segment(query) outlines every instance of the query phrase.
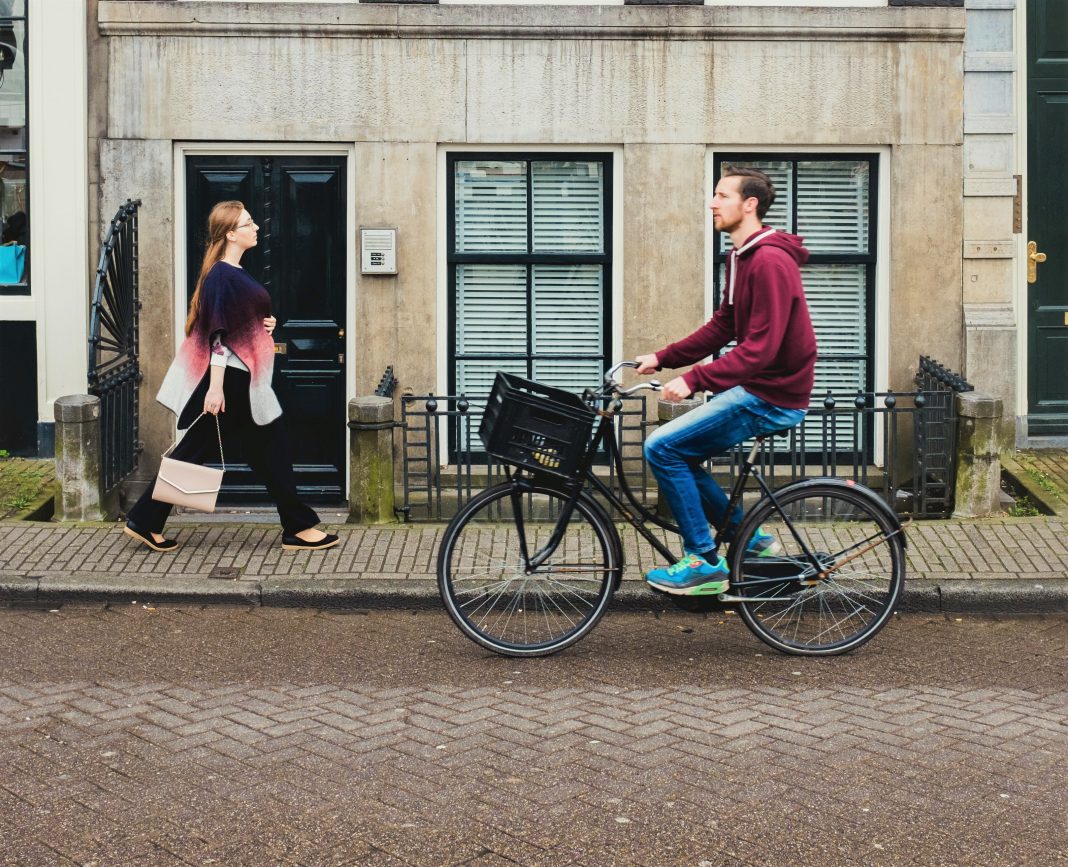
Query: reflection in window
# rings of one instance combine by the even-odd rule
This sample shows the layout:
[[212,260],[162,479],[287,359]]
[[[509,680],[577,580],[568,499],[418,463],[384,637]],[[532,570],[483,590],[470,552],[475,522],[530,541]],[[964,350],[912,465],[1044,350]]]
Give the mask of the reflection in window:
[[25,44],[26,26],[24,0],[0,0],[0,294],[28,294],[29,209],[28,204],[28,160],[26,62]]

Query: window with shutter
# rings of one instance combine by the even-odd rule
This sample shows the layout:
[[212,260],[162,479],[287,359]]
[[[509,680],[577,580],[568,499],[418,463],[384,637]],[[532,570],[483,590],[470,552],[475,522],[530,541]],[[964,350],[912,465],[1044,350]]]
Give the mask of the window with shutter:
[[[865,154],[800,155],[791,157],[750,154],[716,154],[715,175],[718,180],[725,165],[754,167],[768,173],[776,187],[776,199],[764,221],[766,225],[801,235],[812,257],[802,269],[802,278],[819,349],[813,402],[818,405],[829,391],[840,404],[873,387],[874,286],[876,259],[876,204],[878,156]],[[718,306],[724,273],[723,263],[730,249],[730,237],[721,232],[714,247],[716,261],[715,302]],[[838,448],[851,449],[857,445],[851,419],[837,433]],[[804,422],[810,426],[821,423],[815,418]],[[814,441],[818,441],[818,432],[813,430]]]
[[[450,393],[466,395],[472,402],[473,432],[497,370],[503,370],[577,392],[597,382],[605,369],[610,337],[611,235],[611,156],[606,154],[452,154],[448,155],[450,320]],[[454,433],[452,451],[481,448],[476,436],[469,444],[462,430]]]

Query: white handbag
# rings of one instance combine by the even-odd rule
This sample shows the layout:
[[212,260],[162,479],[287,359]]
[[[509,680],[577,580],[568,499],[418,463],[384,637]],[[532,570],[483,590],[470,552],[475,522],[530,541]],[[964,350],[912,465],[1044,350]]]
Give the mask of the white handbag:
[[[218,417],[215,416],[219,445],[221,470],[168,457],[178,443],[173,444],[164,452],[152,496],[154,500],[208,513],[214,512],[218,495],[225,471],[225,463]],[[201,413],[190,426],[190,430],[207,413]]]

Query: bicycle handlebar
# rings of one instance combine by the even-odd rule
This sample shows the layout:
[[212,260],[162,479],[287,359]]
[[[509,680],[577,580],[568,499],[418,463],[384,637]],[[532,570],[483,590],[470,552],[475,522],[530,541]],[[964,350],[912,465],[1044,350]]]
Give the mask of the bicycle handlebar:
[[615,373],[624,367],[635,368],[639,366],[638,362],[626,360],[617,363],[605,373],[604,382],[606,389],[620,396],[628,396],[642,390],[660,391],[661,383],[656,379],[640,383],[628,389],[623,389],[615,379]]

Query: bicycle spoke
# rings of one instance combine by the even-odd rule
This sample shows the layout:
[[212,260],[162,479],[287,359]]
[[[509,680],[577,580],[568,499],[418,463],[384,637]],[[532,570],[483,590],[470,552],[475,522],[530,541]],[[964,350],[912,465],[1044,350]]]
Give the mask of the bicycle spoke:
[[[790,519],[789,527],[769,502],[747,527],[751,533],[756,522],[777,539],[781,549],[773,558],[731,557],[737,561],[738,594],[748,599],[740,605],[743,619],[761,638],[781,650],[797,653],[834,653],[848,650],[871,637],[889,617],[900,589],[904,566],[903,539],[880,507],[867,504],[871,494],[832,483],[825,485],[806,485],[784,492],[781,506]],[[764,584],[764,575],[774,576],[782,571],[784,580]]]
[[[530,554],[544,550],[556,530],[555,517],[563,513],[568,494],[552,489],[539,489],[514,498],[507,483],[486,494],[483,505],[456,528],[450,526],[439,566],[439,584],[451,616],[470,637],[493,650],[518,654],[530,648],[539,653],[566,645],[588,630],[602,614],[612,590],[614,572],[605,525],[591,518],[590,508],[580,501],[576,504],[554,550],[528,575],[522,553],[524,546]],[[482,515],[497,517],[497,522],[486,522]]]

